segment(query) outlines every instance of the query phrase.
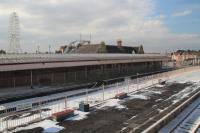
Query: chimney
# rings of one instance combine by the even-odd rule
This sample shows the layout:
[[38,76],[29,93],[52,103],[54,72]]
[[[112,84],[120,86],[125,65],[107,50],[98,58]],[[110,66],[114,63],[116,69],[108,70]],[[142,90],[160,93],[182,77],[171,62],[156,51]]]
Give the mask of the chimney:
[[118,48],[122,47],[122,41],[123,40],[119,39],[117,41],[117,46]]

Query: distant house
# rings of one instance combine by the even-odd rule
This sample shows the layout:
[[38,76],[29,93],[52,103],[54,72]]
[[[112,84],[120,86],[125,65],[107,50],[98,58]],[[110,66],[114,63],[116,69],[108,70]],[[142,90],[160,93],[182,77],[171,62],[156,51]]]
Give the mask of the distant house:
[[176,62],[177,65],[182,65],[190,63],[188,64],[194,64],[196,61],[200,56],[200,52],[196,51],[191,51],[187,50],[189,51],[179,50],[177,52],[171,53],[171,59]]
[[111,53],[115,54],[113,53],[126,54],[144,54],[143,46],[142,45],[138,47],[124,46],[122,46],[122,42],[123,41],[119,40],[117,41],[117,45],[107,45],[103,42],[102,42],[99,44],[92,44],[88,43],[86,44],[82,44],[80,43],[75,46],[73,45],[66,46],[64,50],[63,49],[64,53],[72,54],[71,53],[91,54],[100,53]]

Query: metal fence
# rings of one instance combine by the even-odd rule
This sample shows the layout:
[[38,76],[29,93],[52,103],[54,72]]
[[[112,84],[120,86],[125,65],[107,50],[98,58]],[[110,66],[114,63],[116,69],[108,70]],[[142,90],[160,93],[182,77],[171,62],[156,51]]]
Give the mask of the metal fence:
[[[194,66],[196,67],[190,67],[172,71],[161,73],[156,74],[134,79],[129,78],[131,77],[126,77],[124,82],[120,82],[112,84],[107,85],[101,84],[103,85],[99,87],[94,89],[87,89],[82,92],[80,92],[84,95],[79,95],[75,97],[68,97],[67,95],[61,94],[57,95],[57,100],[47,101],[46,102],[42,101],[42,97],[37,99],[39,104],[37,106],[33,105],[31,110],[29,110],[21,112],[17,112],[11,113],[9,109],[12,108],[12,106],[6,109],[6,113],[2,114],[0,117],[0,132],[5,132],[11,130],[12,130],[21,126],[25,126],[35,122],[50,118],[53,113],[59,112],[67,108],[71,108],[76,109],[78,108],[80,102],[84,101],[90,104],[90,106],[95,106],[107,100],[115,97],[115,95],[124,92],[129,93],[127,94],[133,93],[145,88],[149,87],[158,83],[160,79],[165,80],[167,80],[173,77],[178,76],[184,73],[196,70],[200,68],[199,66]],[[17,106],[13,104],[13,108]],[[37,101],[33,101],[31,102],[35,102]]]

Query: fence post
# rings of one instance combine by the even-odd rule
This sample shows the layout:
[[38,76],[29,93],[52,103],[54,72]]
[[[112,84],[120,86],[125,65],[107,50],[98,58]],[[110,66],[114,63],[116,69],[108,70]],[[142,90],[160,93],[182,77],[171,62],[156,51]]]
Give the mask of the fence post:
[[67,95],[65,98],[65,109],[67,109]]
[[88,94],[88,88],[86,88],[86,101],[87,105],[89,101]]
[[32,89],[33,85],[33,80],[32,75],[32,71],[31,69],[30,79],[31,77],[30,82],[31,80],[30,86]]
[[139,88],[138,81],[138,77],[139,73],[137,73],[137,91]]
[[41,107],[41,98],[39,98],[39,110],[40,120],[42,117],[41,112],[42,114]]
[[117,82],[117,94],[119,94],[120,93],[119,82]]
[[129,78],[127,82],[128,82],[128,94],[129,92]]
[[103,89],[103,102],[104,100],[104,96],[105,98],[104,93],[105,93],[104,82],[102,87]]
[[[8,129],[8,117],[4,118],[6,119],[6,133],[7,133]],[[7,115],[7,108],[5,109],[6,111],[6,117]]]

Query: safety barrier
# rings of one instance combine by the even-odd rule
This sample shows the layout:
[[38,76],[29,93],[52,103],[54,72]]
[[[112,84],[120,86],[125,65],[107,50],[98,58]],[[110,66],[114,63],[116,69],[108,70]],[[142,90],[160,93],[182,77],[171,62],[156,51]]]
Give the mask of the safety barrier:
[[[81,98],[76,100],[68,98],[59,99],[58,101],[46,102],[39,101],[40,105],[38,107],[28,111],[23,114],[15,113],[11,115],[7,116],[0,117],[0,132],[7,131],[5,130],[13,129],[17,127],[26,125],[39,120],[47,119],[48,118],[54,113],[59,112],[66,108],[78,108],[79,104],[81,101],[85,101],[91,105],[89,106],[94,106],[101,102],[102,102],[111,98],[114,98],[116,94],[123,92],[131,93],[148,87],[158,83],[160,79],[167,80],[171,78],[172,77],[182,75],[180,74],[200,69],[199,68],[199,66],[193,66],[195,67],[190,67],[176,70],[157,74],[134,79],[133,80],[128,77],[129,79],[119,83],[115,84],[110,84],[107,86],[103,86],[99,88],[98,89],[98,90],[100,94],[96,95],[96,92],[91,92],[90,94],[89,90],[85,91],[86,95],[82,96]],[[163,121],[161,120],[157,122],[158,124],[152,126],[146,131],[151,132],[152,132],[160,128],[160,127],[156,125],[162,125],[167,121]],[[166,119],[175,118],[172,114],[170,117],[171,112],[168,117],[168,115],[164,118]],[[176,110],[181,110],[184,108],[180,107],[181,108]],[[112,88],[114,89],[109,89]]]

